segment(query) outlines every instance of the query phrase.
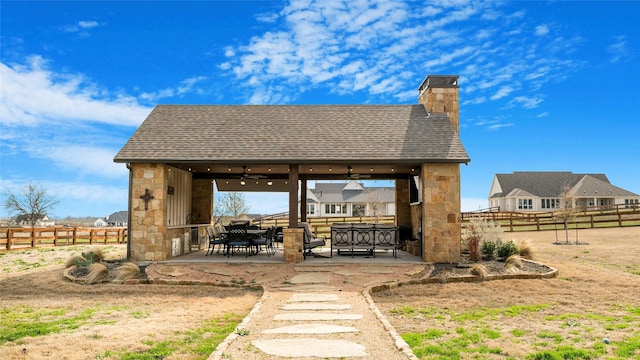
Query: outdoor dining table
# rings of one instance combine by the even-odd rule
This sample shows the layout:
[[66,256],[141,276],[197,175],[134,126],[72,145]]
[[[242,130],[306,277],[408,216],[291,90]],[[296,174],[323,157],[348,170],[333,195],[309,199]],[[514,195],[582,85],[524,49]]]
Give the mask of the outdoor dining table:
[[[255,246],[252,244],[252,239],[257,238],[261,236],[266,234],[268,230],[266,229],[261,229],[249,228],[251,229],[247,229],[247,234],[249,235],[250,247],[251,247]],[[220,233],[221,235],[226,237],[229,233],[228,230],[221,230]],[[253,255],[257,254],[259,250],[257,244],[255,247],[255,251],[250,254]],[[225,255],[229,255],[228,254],[230,250],[227,246],[226,252],[225,250]]]

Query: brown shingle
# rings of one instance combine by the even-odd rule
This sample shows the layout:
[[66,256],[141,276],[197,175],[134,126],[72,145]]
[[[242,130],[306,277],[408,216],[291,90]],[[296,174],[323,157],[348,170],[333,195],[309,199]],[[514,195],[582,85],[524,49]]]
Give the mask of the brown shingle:
[[297,161],[352,160],[442,162],[468,162],[469,158],[457,134],[445,114],[428,116],[422,105],[316,105],[250,106],[161,105],[156,107],[115,157],[115,162],[220,161],[250,160],[263,161]]

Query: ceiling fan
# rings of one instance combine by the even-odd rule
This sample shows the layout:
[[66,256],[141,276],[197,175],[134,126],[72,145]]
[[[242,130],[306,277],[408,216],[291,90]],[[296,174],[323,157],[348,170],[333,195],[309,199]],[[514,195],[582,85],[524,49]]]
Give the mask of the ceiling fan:
[[348,166],[348,171],[346,175],[346,179],[349,180],[356,180],[368,178],[372,178],[370,174],[353,174],[352,171],[352,167],[350,166]]
[[265,179],[268,177],[264,175],[253,174],[249,174],[247,171],[247,167],[245,166],[243,166],[243,172],[240,178],[241,180],[252,179]]

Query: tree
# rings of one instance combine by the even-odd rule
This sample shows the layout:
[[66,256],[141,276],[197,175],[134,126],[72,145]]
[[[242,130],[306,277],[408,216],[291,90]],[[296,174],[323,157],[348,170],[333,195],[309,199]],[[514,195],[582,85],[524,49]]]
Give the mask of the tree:
[[23,190],[21,195],[16,195],[15,193],[8,191],[5,203],[5,208],[16,216],[20,216],[24,217],[31,227],[34,227],[37,221],[47,215],[58,203],[55,197],[49,194],[42,186],[29,183]]
[[376,224],[378,221],[378,217],[381,215],[386,215],[386,204],[379,200],[378,191],[369,193],[368,198],[368,204],[370,212],[370,216],[374,216]]
[[250,212],[250,207],[245,198],[244,194],[236,192],[230,192],[226,193],[223,193],[219,198],[220,205],[222,210],[222,214],[230,216],[233,218],[237,218],[241,215],[244,215]]

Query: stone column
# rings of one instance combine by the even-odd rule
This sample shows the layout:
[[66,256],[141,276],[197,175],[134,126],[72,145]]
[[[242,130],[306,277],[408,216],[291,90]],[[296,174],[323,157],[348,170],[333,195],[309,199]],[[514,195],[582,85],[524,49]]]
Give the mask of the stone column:
[[193,215],[193,219],[192,223],[199,224],[207,224],[211,223],[213,214],[213,187],[211,179],[193,179],[192,192],[192,205],[191,214]]
[[[171,240],[167,238],[166,213],[167,209],[166,198],[167,179],[166,168],[163,164],[145,164],[131,163],[132,176],[131,187],[131,210],[130,237],[131,261],[150,261],[165,260],[171,256]],[[146,189],[151,197],[144,199]]]
[[460,175],[459,164],[437,163],[431,163],[422,165],[423,201],[423,210],[422,214],[423,222],[423,252],[422,256],[425,261],[440,263],[455,263],[460,261],[461,253],[460,194]]
[[303,233],[304,229],[300,228],[287,228],[283,230],[283,248],[284,258],[285,262],[293,262],[298,263],[304,261],[303,250]]

